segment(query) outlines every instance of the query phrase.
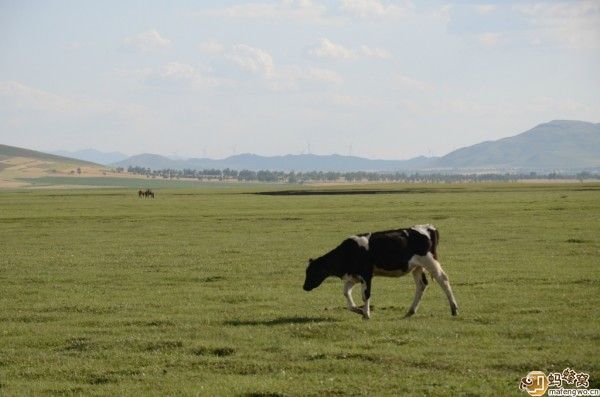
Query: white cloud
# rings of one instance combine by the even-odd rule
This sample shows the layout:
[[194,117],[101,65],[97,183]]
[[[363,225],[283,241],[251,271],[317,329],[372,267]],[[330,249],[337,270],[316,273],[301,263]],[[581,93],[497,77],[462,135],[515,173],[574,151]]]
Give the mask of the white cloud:
[[478,13],[483,15],[491,13],[497,9],[497,6],[492,4],[477,4],[479,5],[475,5],[475,8]]
[[448,24],[452,19],[452,11],[454,6],[450,4],[446,4],[430,11],[426,15],[430,18],[434,20],[438,20],[444,24]]
[[310,67],[305,73],[305,79],[311,81],[323,82],[329,84],[338,85],[343,82],[343,78],[337,73],[333,71],[326,69]]
[[269,53],[264,50],[246,45],[242,44],[233,45],[233,49],[230,58],[236,63],[244,69],[253,73],[261,75],[266,78],[271,78],[275,76],[273,58]]
[[191,87],[196,88],[213,87],[218,85],[219,83],[217,79],[211,76],[209,76],[207,72],[211,72],[209,68],[197,68],[191,65],[177,62],[169,62],[163,70],[161,75],[164,79],[189,84]]
[[189,64],[178,62],[170,62],[161,69],[157,71],[152,71],[142,70],[141,72],[145,82],[150,85],[159,85],[167,87],[199,90],[233,83],[230,80],[218,78],[212,75],[212,71],[209,67],[203,66],[194,66]]
[[555,118],[567,118],[594,119],[594,116],[587,116],[595,113],[596,115],[600,114],[600,109],[568,98],[562,98],[558,99],[542,96],[532,99],[527,105],[527,109],[532,112],[544,112],[556,115]]
[[419,115],[423,116],[424,115],[431,116],[431,107],[427,106],[424,107],[423,104],[416,101],[410,100],[400,100],[399,107],[404,110],[415,115]]
[[120,78],[127,80],[142,81],[151,76],[154,72],[152,68],[148,67],[133,69],[119,68],[114,68],[114,75]]
[[0,110],[4,110],[7,117],[13,117],[17,115],[25,116],[31,122],[40,122],[40,120],[61,120],[69,122],[86,118],[96,118],[100,116],[121,119],[136,117],[142,118],[147,112],[142,106],[126,103],[119,103],[108,100],[101,100],[93,98],[64,96],[32,87],[16,81],[5,81],[0,83]]
[[383,106],[387,104],[386,102],[379,99],[367,96],[359,95],[346,94],[334,93],[326,93],[321,98],[325,103],[341,107],[358,108],[375,107],[379,107]]
[[325,58],[345,60],[351,60],[361,58],[383,59],[387,59],[391,57],[390,52],[384,49],[378,48],[373,48],[363,45],[356,49],[347,48],[340,44],[337,44],[326,38],[321,38],[319,45],[311,49],[309,52],[312,56],[320,58]]
[[500,112],[505,109],[500,110],[501,105],[491,105],[469,100],[457,99],[447,99],[442,101],[434,107],[443,112],[450,113],[459,113],[474,116],[480,116],[495,112]]
[[432,84],[422,81],[400,74],[396,74],[393,79],[393,84],[398,88],[402,90],[407,90],[421,92],[430,92],[434,90],[434,88]]
[[268,88],[275,91],[294,90],[298,89],[301,83],[324,83],[328,85],[334,85],[341,84],[343,80],[341,76],[335,72],[327,69],[316,68],[312,67],[308,68],[303,68],[296,66],[276,66],[272,56],[265,50],[242,44],[233,45],[229,58],[235,62],[238,66],[247,71],[258,76],[266,83]]
[[58,113],[69,113],[74,111],[81,105],[78,103],[48,92],[30,87],[15,81],[0,82],[0,98],[10,101],[14,108],[38,111],[48,111]]
[[148,135],[148,131],[155,128],[160,118],[159,112],[151,111],[144,106],[132,103],[80,95],[64,95],[32,87],[17,81],[0,82],[0,130],[5,131],[9,128],[13,131],[10,137],[14,145],[35,147],[39,145],[63,149],[67,147],[73,148],[94,146],[100,148],[108,142],[132,142],[144,142]]
[[343,78],[335,72],[330,70],[313,68],[305,69],[294,67],[283,69],[282,78],[279,82],[284,82],[284,87],[287,83],[291,89],[298,89],[301,84],[317,84],[320,89],[323,85],[330,86],[336,86],[342,84]]
[[404,17],[414,15],[414,5],[409,1],[405,1],[386,5],[378,0],[341,0],[341,10],[353,16],[361,18],[376,17]]
[[140,34],[123,39],[123,47],[128,50],[140,52],[150,52],[162,49],[167,47],[171,44],[170,40],[163,37],[155,30],[151,30],[149,31],[140,33]]
[[297,90],[302,87],[306,89],[308,85],[317,85],[319,88],[323,86],[334,86],[339,85],[343,82],[343,78],[335,72],[327,69],[315,68],[303,68],[296,66],[285,66],[280,68],[276,68],[274,74],[265,79],[268,88],[274,91],[288,91]]
[[330,23],[335,20],[326,15],[327,10],[325,6],[317,4],[310,0],[283,0],[277,3],[256,2],[243,4],[237,4],[222,8],[214,9],[207,12],[210,15],[231,18],[281,19],[299,20],[317,23]]
[[232,18],[291,20],[321,24],[338,25],[346,23],[348,16],[353,18],[392,17],[407,17],[415,14],[415,7],[411,0],[402,0],[384,3],[379,0],[341,0],[339,6],[329,8],[325,5],[311,0],[281,0],[277,2],[252,2],[232,5],[203,12],[204,15]]
[[391,57],[391,53],[387,50],[380,48],[371,48],[363,44],[360,48],[360,54],[364,57],[368,58],[381,59],[387,59]]
[[[343,78],[336,72],[328,69],[312,67],[302,67],[294,65],[276,65],[272,55],[265,50],[244,44],[235,44],[228,49],[224,47],[221,51],[224,57],[230,60],[241,69],[253,75],[270,90],[279,91],[296,90],[307,84],[333,86],[342,84]],[[150,86],[170,88],[200,90],[210,88],[235,85],[240,82],[229,78],[223,78],[215,76],[211,68],[203,65],[193,65],[181,62],[171,62],[159,69],[148,68],[116,70],[116,74],[126,79],[136,81]]]
[[489,103],[460,99],[461,98],[443,100],[435,104],[431,104],[430,109],[436,109],[441,112],[453,114],[462,114],[472,117],[481,117],[496,116],[500,115],[505,118],[518,118],[524,115],[538,115],[540,119],[563,119],[596,120],[600,112],[599,106],[591,106],[569,98],[533,97],[521,102],[516,103],[510,102],[503,102]]
[[198,46],[198,50],[203,53],[206,54],[213,55],[217,54],[221,54],[224,52],[225,48],[221,43],[215,40],[209,40],[202,43]]
[[503,37],[503,33],[495,32],[484,32],[486,33],[477,34],[476,39],[479,44],[487,48],[492,48],[496,46],[502,42]]
[[74,52],[82,50],[91,47],[93,43],[89,42],[73,41],[64,46],[65,50]]
[[600,2],[592,0],[572,1],[537,3],[513,6],[515,10],[526,18],[532,26],[530,42],[539,43],[548,41],[572,48],[590,48],[595,49],[600,48]]
[[233,84],[232,80],[215,76],[210,67],[203,65],[194,65],[175,61],[158,68],[120,69],[115,70],[115,75],[125,79],[125,80],[137,82],[148,86],[177,89],[195,90],[199,90],[221,86],[225,86]]
[[341,45],[333,43],[332,41],[326,38],[321,38],[319,46],[314,48],[310,50],[310,54],[316,57],[322,58],[343,59],[353,59],[357,58],[356,51],[347,48]]

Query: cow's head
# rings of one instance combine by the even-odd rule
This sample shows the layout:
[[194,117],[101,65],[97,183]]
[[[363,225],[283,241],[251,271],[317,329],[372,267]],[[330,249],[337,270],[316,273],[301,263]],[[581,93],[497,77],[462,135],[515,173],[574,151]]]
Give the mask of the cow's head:
[[318,260],[309,259],[309,263],[306,272],[306,276],[303,288],[306,291],[310,291],[315,288],[319,286],[329,275],[324,265]]

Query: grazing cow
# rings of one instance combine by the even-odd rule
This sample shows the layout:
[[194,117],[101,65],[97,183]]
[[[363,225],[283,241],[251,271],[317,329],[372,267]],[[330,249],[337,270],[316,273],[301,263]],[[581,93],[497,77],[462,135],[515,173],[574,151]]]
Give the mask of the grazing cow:
[[[437,247],[439,240],[439,233],[433,225],[417,225],[410,228],[382,231],[351,236],[342,242],[339,246],[315,260],[309,259],[303,290],[309,291],[319,286],[327,277],[334,276],[339,277],[343,283],[343,292],[347,302],[348,309],[362,315],[365,320],[370,318],[371,281],[373,276],[399,277],[412,272],[416,287],[414,299],[405,317],[410,317],[417,311],[422,295],[428,283],[424,270],[429,272],[443,289],[449,301],[452,315],[457,315],[458,307],[451,288],[448,277],[437,260]],[[356,283],[362,284],[364,306],[359,308],[354,303],[351,292]]]
[[145,193],[144,192],[144,191],[140,189],[138,192],[138,197],[141,198],[143,197]]

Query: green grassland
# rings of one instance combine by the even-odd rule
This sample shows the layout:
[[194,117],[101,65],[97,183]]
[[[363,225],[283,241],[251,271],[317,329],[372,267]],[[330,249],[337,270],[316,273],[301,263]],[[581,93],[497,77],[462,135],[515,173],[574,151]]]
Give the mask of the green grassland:
[[144,189],[150,188],[155,189],[205,188],[219,188],[226,189],[247,186],[255,186],[255,183],[243,183],[211,182],[192,180],[172,180],[160,178],[137,178],[115,177],[98,177],[76,176],[45,176],[36,178],[19,178],[18,180],[25,182],[34,187],[50,187],[60,185],[73,187],[78,186],[103,187],[127,187],[137,189],[141,188]]
[[[0,395],[265,395],[392,395],[481,396],[527,395],[518,390],[519,380],[531,370],[561,371],[566,367],[591,374],[591,387],[600,387],[600,185],[596,184],[474,184],[425,186],[392,185],[380,188],[401,190],[387,194],[270,196],[251,194],[253,188],[157,190],[156,199],[138,199],[133,189],[1,191],[0,196]],[[430,282],[418,313],[410,319],[402,319],[415,293],[412,278],[374,278],[371,321],[345,310],[340,281],[331,279],[310,294],[301,290],[307,258],[323,254],[350,234],[412,225],[418,223],[435,223],[441,231],[440,260],[450,278],[461,312],[453,319],[441,288]]]

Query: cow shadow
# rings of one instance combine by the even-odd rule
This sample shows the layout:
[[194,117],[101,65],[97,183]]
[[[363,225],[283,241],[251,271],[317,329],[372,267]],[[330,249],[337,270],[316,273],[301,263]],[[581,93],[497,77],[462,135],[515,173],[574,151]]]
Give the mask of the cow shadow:
[[338,320],[328,317],[316,317],[296,316],[291,317],[280,317],[272,319],[266,320],[229,320],[224,322],[225,325],[240,326],[258,326],[256,325],[268,326],[300,324],[313,323],[324,323],[337,322]]

